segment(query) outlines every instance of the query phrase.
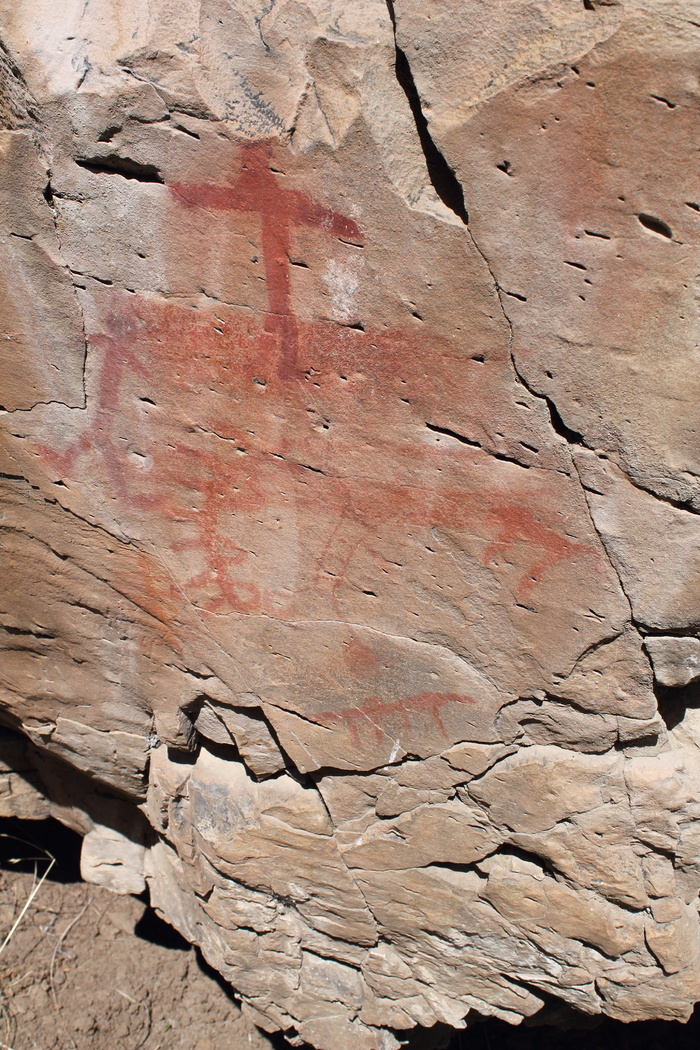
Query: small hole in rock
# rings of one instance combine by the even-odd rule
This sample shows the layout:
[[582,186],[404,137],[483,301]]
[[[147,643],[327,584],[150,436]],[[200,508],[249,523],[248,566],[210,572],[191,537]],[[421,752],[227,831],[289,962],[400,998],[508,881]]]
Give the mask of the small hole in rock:
[[659,218],[643,213],[639,213],[637,217],[640,224],[647,230],[666,239],[672,239],[673,235],[672,231],[669,225]]

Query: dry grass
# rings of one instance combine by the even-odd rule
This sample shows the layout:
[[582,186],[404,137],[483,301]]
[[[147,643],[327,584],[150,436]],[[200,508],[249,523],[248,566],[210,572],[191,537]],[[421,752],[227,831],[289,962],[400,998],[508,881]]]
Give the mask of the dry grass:
[[[47,850],[41,847],[42,857],[30,857],[10,858],[6,863],[17,864],[33,860],[35,864],[34,871],[34,884],[25,902],[0,947],[0,956],[11,940],[25,915],[31,906],[36,896],[55,864],[57,859]],[[31,849],[37,848],[33,844],[15,836],[0,832],[0,838],[17,842],[27,846]],[[42,876],[37,880],[38,871],[37,864],[43,860],[47,860],[48,864]]]
[[[42,856],[8,858],[7,864],[16,864],[25,863],[29,860],[34,862],[33,884],[17,915],[13,917],[13,921],[11,926],[0,946],[0,957],[11,942],[24,918],[27,914],[42,886],[56,863],[55,857],[45,848],[37,847],[33,844],[16,836],[5,833],[0,833],[0,838],[13,841],[28,847],[32,850],[40,848]],[[12,1021],[7,1004],[7,996],[5,990],[0,985],[0,1013],[5,1021],[7,1030],[11,1029]],[[15,1050],[10,1045],[0,1040],[0,1050]],[[38,864],[47,862],[45,869],[39,878]]]
[[116,896],[105,889],[79,881],[75,844],[68,839],[39,840],[47,851],[26,842],[45,833],[46,829],[32,827],[31,832],[0,836],[0,941],[5,941],[0,960],[0,1050],[271,1050],[269,1041],[248,1022],[212,973],[203,971],[194,951],[137,898]]

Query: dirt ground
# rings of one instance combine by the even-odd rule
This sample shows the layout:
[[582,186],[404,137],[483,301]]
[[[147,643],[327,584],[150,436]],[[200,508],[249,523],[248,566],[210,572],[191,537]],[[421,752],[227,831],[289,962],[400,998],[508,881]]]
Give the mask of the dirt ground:
[[[77,881],[75,856],[57,866],[38,891],[21,922],[0,955],[0,1048],[15,1050],[272,1050],[272,1042],[244,1018],[224,985],[191,947],[137,898],[116,896],[109,891]],[[36,884],[33,860],[13,864],[13,857],[35,857],[39,878],[48,865],[42,853],[8,838],[0,838],[0,944],[12,926]],[[31,836],[32,828],[25,825],[18,834]]]
[[[284,1050],[290,1045],[280,1036],[267,1037],[244,1018],[226,983],[203,962],[201,956],[139,899],[118,896],[79,881],[79,838],[50,821],[38,825],[0,820],[0,946],[7,936],[47,865],[45,848],[59,859],[49,878],[44,881],[8,942],[0,950],[0,1050]],[[700,1046],[700,1013],[686,1025],[670,1022],[622,1023],[567,1015],[554,1005],[549,1019],[555,1024],[514,1027],[492,1019],[476,1023],[453,1037],[448,1050],[697,1050]],[[409,1050],[446,1045],[433,1031],[413,1034]]]

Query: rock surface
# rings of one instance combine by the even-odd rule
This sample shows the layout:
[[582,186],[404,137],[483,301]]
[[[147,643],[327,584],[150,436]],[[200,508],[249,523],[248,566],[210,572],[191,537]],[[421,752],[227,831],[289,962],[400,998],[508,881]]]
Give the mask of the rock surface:
[[519,1023],[552,996],[581,1011],[624,1019],[686,1018],[700,994],[700,720],[697,709],[700,533],[696,287],[699,204],[688,152],[698,119],[697,18],[688,0],[393,3],[280,0],[270,6],[224,1],[15,5],[2,0],[0,186],[6,263],[0,300],[4,583],[0,603],[3,814],[56,816],[85,835],[83,876],[121,892],[138,892],[146,879],[154,904],[232,984],[255,1023],[324,1050],[394,1050],[413,1026],[464,1026],[476,1012]]

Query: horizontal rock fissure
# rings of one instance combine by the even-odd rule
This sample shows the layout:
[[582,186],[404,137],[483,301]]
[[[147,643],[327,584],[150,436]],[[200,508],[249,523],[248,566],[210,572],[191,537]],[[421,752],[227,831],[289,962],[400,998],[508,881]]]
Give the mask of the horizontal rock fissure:
[[637,217],[640,223],[645,229],[666,239],[673,239],[673,232],[670,226],[662,220],[654,216],[643,213],[640,213]]
[[76,165],[94,174],[116,175],[125,179],[144,183],[163,184],[165,180],[160,172],[154,165],[141,163],[129,158],[116,155],[109,155],[92,158],[75,158]]
[[[426,422],[425,427],[433,433],[440,434],[451,438],[463,444],[479,449],[488,455],[495,459],[511,463],[525,469],[530,469],[531,465],[506,454],[489,448],[482,445],[478,442],[470,439],[450,429]],[[532,450],[536,455],[536,450]]]

